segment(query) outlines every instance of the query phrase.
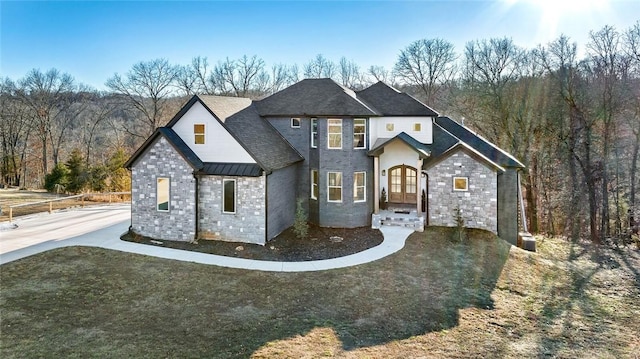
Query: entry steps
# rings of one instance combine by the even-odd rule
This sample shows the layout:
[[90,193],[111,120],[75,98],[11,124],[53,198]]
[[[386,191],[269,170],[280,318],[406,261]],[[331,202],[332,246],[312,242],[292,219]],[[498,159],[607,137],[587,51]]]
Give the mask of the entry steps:
[[414,231],[423,232],[425,219],[423,215],[419,215],[415,209],[411,210],[400,209],[396,210],[391,209],[387,210],[382,210],[377,214],[372,214],[372,229],[378,229],[382,226],[400,226],[413,229]]

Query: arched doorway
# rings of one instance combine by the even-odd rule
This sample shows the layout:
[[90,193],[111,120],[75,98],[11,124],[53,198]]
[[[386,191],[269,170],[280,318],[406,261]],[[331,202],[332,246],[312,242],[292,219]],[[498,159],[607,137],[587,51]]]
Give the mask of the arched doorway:
[[388,178],[389,182],[388,186],[389,190],[389,202],[396,203],[404,203],[417,204],[417,170],[413,167],[405,165],[401,165],[390,168],[388,172],[389,174]]

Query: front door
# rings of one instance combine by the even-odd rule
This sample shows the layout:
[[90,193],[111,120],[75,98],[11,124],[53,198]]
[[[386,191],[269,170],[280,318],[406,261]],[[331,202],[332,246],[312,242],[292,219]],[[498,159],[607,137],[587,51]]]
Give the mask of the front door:
[[413,167],[405,165],[400,165],[389,169],[389,202],[398,203],[406,203],[417,204],[417,170]]

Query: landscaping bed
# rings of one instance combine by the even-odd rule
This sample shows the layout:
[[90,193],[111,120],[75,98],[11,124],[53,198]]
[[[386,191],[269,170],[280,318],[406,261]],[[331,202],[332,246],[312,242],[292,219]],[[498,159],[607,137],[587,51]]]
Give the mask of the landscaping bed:
[[150,238],[128,233],[121,237],[123,240],[165,247],[233,257],[259,260],[296,262],[336,258],[357,253],[376,246],[382,243],[383,237],[380,231],[365,227],[349,229],[325,228],[310,224],[307,238],[297,238],[292,228],[286,230],[263,246],[262,245],[212,240],[200,240],[196,243],[176,241],[161,241]]

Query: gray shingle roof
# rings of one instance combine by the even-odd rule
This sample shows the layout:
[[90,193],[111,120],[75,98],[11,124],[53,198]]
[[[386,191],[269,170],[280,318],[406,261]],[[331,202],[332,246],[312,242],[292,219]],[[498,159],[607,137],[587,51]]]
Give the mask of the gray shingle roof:
[[189,164],[193,168],[197,170],[202,168],[204,164],[200,159],[189,147],[172,129],[165,127],[159,127],[143,144],[131,157],[125,164],[124,167],[130,169],[139,156],[143,154],[148,146],[152,144],[157,137],[162,136],[166,138],[167,140],[174,148]]
[[357,97],[363,100],[375,108],[379,115],[390,116],[439,116],[436,112],[427,106],[411,96],[405,93],[401,92],[390,86],[382,82],[378,82],[363,90],[357,92]]
[[263,171],[261,167],[257,164],[237,163],[228,163],[210,162],[206,162],[201,170],[197,172],[198,174],[215,175],[236,176],[240,176],[257,177],[261,176]]
[[282,136],[275,128],[264,119],[259,116],[255,106],[250,106],[233,115],[229,116],[225,121],[225,125],[240,142],[244,147],[262,167],[266,171],[271,171],[285,167],[304,159]]
[[200,100],[208,107],[210,111],[214,113],[221,121],[225,122],[228,117],[250,106],[252,102],[250,98],[203,95],[199,95]]
[[475,133],[466,127],[447,117],[437,117],[435,123],[443,129],[477,151],[490,160],[503,167],[509,167],[524,168],[524,165],[514,157]]
[[378,138],[374,145],[368,154],[371,156],[377,156],[381,155],[384,151],[384,147],[389,144],[395,140],[400,140],[419,153],[421,157],[426,158],[431,155],[430,145],[424,144],[418,141],[414,138],[402,131],[401,133],[392,138]]
[[357,98],[355,92],[340,85],[331,79],[324,79],[305,79],[255,103],[257,110],[261,116],[357,116],[376,116],[376,111]]

